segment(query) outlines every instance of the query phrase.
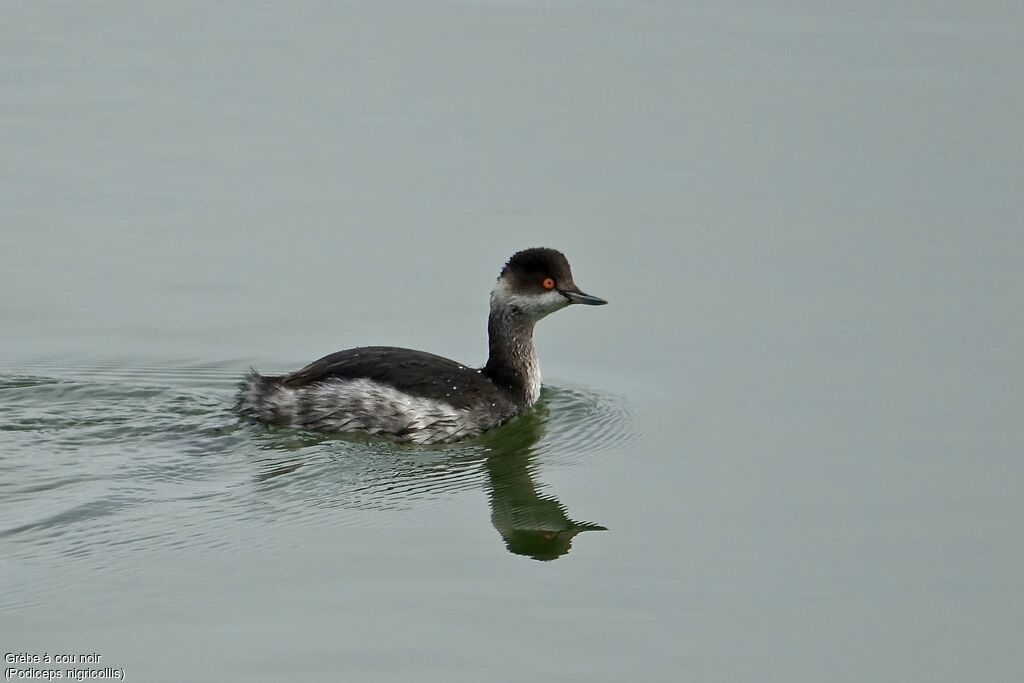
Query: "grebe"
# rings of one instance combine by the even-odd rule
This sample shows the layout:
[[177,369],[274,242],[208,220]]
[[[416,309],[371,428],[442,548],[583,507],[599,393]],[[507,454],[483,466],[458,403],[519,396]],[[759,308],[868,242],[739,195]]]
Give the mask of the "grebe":
[[548,248],[530,248],[514,254],[504,266],[491,293],[488,322],[489,358],[479,370],[427,352],[394,347],[359,347],[330,354],[293,373],[281,376],[263,376],[252,369],[239,386],[235,410],[244,417],[268,424],[331,432],[362,432],[419,444],[443,443],[474,437],[509,420],[534,405],[540,396],[541,379],[533,337],[534,326],[542,317],[573,304],[604,305],[608,301],[583,293],[573,281],[569,263],[561,252]]

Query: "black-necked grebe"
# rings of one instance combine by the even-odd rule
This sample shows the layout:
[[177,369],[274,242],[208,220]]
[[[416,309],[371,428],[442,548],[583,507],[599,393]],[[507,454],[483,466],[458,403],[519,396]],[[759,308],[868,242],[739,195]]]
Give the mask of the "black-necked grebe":
[[242,416],[270,424],[331,432],[362,432],[422,444],[449,442],[477,436],[530,408],[539,398],[541,378],[533,338],[534,324],[547,315],[571,304],[604,305],[607,301],[584,293],[574,284],[569,264],[562,252],[547,248],[531,248],[514,254],[501,271],[491,295],[488,323],[489,355],[486,365],[478,370],[426,352],[394,347],[361,347],[333,353],[289,375],[269,377],[251,371],[239,387],[236,409]]

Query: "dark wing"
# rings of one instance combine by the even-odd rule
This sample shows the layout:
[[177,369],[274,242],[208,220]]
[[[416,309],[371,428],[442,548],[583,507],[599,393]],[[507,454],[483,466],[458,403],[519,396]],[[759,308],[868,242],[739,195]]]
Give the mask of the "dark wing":
[[395,347],[360,347],[330,354],[295,372],[280,378],[281,385],[296,388],[334,378],[343,379],[369,379],[412,395],[447,402],[457,408],[468,408],[486,401],[493,402],[499,400],[497,389],[490,380],[476,369],[430,353]]

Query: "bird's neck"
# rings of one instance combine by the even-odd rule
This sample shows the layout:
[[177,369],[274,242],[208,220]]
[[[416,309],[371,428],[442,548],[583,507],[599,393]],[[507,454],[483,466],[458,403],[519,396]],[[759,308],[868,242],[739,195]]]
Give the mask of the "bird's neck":
[[515,312],[492,309],[488,319],[489,357],[483,372],[500,387],[512,393],[518,402],[525,406],[533,405],[539,398],[541,382],[538,360],[533,341],[534,322]]

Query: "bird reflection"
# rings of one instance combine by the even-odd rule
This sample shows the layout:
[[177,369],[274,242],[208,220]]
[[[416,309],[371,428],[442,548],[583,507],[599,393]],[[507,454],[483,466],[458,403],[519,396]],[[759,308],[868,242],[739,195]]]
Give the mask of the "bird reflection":
[[587,522],[574,521],[569,517],[565,506],[552,496],[539,494],[533,475],[535,448],[543,435],[546,410],[543,406],[485,437],[484,443],[490,448],[485,463],[488,479],[492,524],[502,537],[509,552],[543,561],[553,560],[568,554],[573,539],[579,532],[608,530],[605,527]]
[[[576,535],[584,531],[604,531],[605,526],[572,520],[564,505],[553,496],[537,492],[542,486],[535,480],[538,446],[544,434],[549,410],[541,403],[530,412],[462,447],[431,448],[397,447],[395,459],[369,467],[362,456],[380,455],[382,449],[396,448],[377,440],[330,437],[291,430],[275,430],[264,434],[263,450],[288,452],[288,457],[265,460],[256,480],[264,482],[297,473],[305,464],[300,452],[311,446],[333,445],[371,448],[371,452],[344,453],[354,460],[362,460],[364,465],[358,475],[358,486],[353,490],[352,470],[332,473],[343,478],[342,486],[318,487],[323,494],[329,490],[330,503],[347,506],[353,503],[353,494],[372,495],[377,506],[390,507],[396,499],[430,490],[439,492],[457,486],[482,468],[487,477],[483,480],[490,503],[492,524],[504,541],[508,552],[542,561],[555,560],[567,554]],[[332,475],[324,470],[315,475],[322,485]],[[304,487],[304,496],[311,491]]]

